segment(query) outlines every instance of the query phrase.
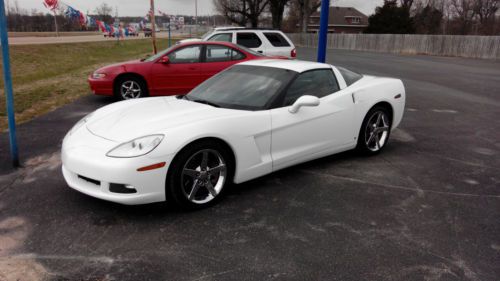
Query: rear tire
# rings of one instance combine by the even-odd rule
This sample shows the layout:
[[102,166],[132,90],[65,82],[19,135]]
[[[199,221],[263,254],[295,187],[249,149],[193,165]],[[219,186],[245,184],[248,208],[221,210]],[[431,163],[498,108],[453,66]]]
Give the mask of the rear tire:
[[122,100],[134,99],[141,98],[147,96],[147,87],[145,82],[141,79],[137,77],[131,76],[125,76],[120,78],[115,84],[114,94],[117,99]]
[[367,155],[374,155],[380,153],[386,145],[389,139],[391,127],[391,120],[389,112],[385,107],[379,106],[375,106],[368,112],[363,121],[359,134],[356,150],[362,154]]
[[179,207],[185,210],[192,210],[204,208],[214,205],[222,199],[228,187],[232,182],[234,171],[234,164],[232,154],[225,146],[218,142],[213,140],[204,140],[196,142],[181,150],[172,162],[167,178],[165,191],[168,205],[171,201]]

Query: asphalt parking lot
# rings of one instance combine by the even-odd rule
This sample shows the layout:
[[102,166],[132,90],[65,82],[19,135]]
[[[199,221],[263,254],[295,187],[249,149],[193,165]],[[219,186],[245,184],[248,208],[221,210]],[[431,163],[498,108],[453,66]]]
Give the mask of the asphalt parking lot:
[[[160,204],[129,207],[101,201],[81,194],[67,187],[60,172],[59,148],[64,134],[83,115],[112,101],[105,98],[89,96],[18,127],[18,131],[24,168],[14,172],[9,166],[7,134],[0,136],[0,280],[35,280],[42,277],[52,280],[500,280],[500,98],[500,62],[445,57],[405,56],[348,51],[329,50],[329,62],[368,74],[402,78],[407,88],[407,107],[401,128],[394,132],[386,150],[378,156],[365,158],[349,152],[300,165],[234,187],[219,205],[200,211],[184,213]],[[298,49],[299,58],[315,60],[315,49]]]

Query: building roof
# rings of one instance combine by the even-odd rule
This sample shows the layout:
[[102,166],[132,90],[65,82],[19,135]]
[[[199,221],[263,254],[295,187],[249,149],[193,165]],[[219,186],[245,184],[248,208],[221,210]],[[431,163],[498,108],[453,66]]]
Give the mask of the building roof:
[[[347,26],[345,25],[354,26],[364,26],[368,25],[368,16],[364,14],[356,9],[352,7],[335,7],[333,6],[329,8],[329,25],[334,25]],[[353,17],[360,17],[360,23],[352,23],[348,20]],[[316,21],[320,16],[320,12],[316,12],[311,15],[311,18],[316,18]]]

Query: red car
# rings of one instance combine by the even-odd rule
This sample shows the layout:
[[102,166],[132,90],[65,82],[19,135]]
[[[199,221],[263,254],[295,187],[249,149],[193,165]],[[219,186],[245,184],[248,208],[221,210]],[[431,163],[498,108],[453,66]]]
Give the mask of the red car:
[[202,82],[228,67],[240,62],[257,59],[270,58],[241,46],[226,42],[190,42],[176,45],[148,58],[111,65],[98,69],[88,79],[92,92],[97,95],[115,96],[121,99],[127,99],[138,98],[146,96],[186,94]]

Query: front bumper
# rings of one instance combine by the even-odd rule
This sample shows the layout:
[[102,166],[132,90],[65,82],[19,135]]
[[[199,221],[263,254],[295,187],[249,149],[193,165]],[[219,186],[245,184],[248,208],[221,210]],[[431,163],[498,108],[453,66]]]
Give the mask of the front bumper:
[[114,96],[113,89],[113,79],[111,79],[107,77],[100,79],[95,79],[90,76],[89,76],[87,80],[89,84],[91,90],[93,94],[98,95]]
[[[93,197],[105,200],[128,205],[144,204],[165,201],[165,187],[168,168],[173,156],[169,155],[155,158],[144,156],[132,158],[112,158],[105,155],[108,151],[117,145],[117,143],[91,134],[84,125],[75,135],[65,138],[61,152],[63,176],[70,187],[78,191]],[[125,193],[113,192],[109,189],[111,184],[127,185],[132,187],[137,191],[134,193]],[[164,167],[148,171],[138,172],[137,168],[148,166],[161,162],[167,162]]]

